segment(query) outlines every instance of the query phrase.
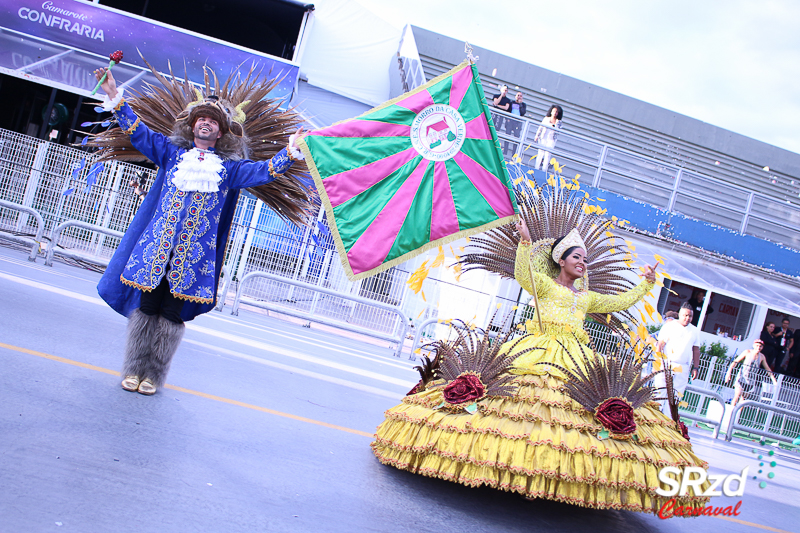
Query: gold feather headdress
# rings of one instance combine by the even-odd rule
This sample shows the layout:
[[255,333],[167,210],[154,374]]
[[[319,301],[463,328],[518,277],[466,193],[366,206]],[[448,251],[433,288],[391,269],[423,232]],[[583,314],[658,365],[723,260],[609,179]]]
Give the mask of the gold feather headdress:
[[[130,90],[131,96],[125,99],[143,122],[154,131],[175,138],[190,135],[192,119],[205,107],[213,106],[225,115],[228,132],[217,141],[217,152],[222,158],[236,159],[269,160],[287,144],[288,137],[303,120],[293,109],[281,110],[282,100],[267,97],[283,78],[268,78],[253,67],[243,73],[237,67],[222,84],[213,71],[206,68],[203,87],[199,88],[191,83],[186,73],[183,80],[177,78],[169,66],[169,78],[161,75],[145,59],[145,62],[162,86],[148,84],[140,91]],[[316,192],[298,178],[307,172],[306,164],[298,160],[282,177],[264,185],[247,189],[251,193],[264,202],[281,217],[295,224],[306,223],[314,209]],[[99,148],[99,160],[122,160],[132,162],[144,162],[148,159],[132,146],[128,135],[119,128],[112,127],[105,131],[90,137],[87,146]]]
[[[577,280],[576,287],[604,294],[616,294],[633,288],[635,284],[624,275],[633,269],[629,263],[632,255],[620,238],[615,238],[612,232],[614,228],[613,222],[586,208],[586,199],[582,192],[546,186],[524,194],[518,193],[517,200],[521,215],[529,230],[533,243],[540,241],[551,244],[558,238],[569,234],[574,230],[582,239],[588,268],[584,278]],[[459,263],[464,271],[483,269],[514,280],[516,253],[520,238],[514,224],[508,224],[472,238],[469,247]],[[624,321],[636,322],[635,318],[628,310],[609,314],[589,314],[595,321],[608,324],[617,330]],[[557,263],[553,261],[549,275],[554,278],[559,272]],[[546,247],[548,257],[552,254],[551,247]]]

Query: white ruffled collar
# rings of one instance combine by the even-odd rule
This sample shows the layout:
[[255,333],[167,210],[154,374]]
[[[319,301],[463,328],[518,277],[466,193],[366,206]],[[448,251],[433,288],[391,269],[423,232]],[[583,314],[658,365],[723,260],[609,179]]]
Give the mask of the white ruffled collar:
[[221,158],[215,154],[213,150],[205,150],[195,147],[183,153],[172,177],[172,183],[180,190],[186,192],[219,192],[219,184],[222,180],[222,172],[224,168]]

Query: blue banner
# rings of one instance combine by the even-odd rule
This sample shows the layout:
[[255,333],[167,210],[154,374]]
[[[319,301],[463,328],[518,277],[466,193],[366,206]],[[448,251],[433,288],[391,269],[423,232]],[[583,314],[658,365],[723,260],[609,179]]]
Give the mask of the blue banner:
[[[172,64],[176,74],[182,77],[185,69],[191,81],[200,82],[203,78],[203,65],[210,66],[222,80],[234,69],[241,65],[247,70],[254,64],[265,76],[285,78],[270,96],[283,97],[291,94],[297,82],[299,67],[283,59],[246,49],[214,39],[96,4],[73,0],[0,0],[0,27],[77,50],[100,55],[106,58],[117,49],[124,53],[122,65],[129,64],[147,68],[136,49],[160,72],[168,72],[168,61]],[[19,57],[11,58],[14,50],[5,49],[0,54],[0,61],[5,68],[21,68]],[[90,79],[86,84],[95,85]],[[38,58],[27,58],[34,62]],[[98,61],[98,67],[105,63]]]

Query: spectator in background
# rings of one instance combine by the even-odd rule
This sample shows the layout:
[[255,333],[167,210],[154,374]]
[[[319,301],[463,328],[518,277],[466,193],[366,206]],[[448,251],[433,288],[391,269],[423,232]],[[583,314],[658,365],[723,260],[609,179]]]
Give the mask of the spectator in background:
[[787,369],[787,375],[798,376],[798,364],[800,361],[800,328],[794,331],[794,332],[790,349],[789,348],[790,357]]
[[778,344],[776,339],[773,335],[775,328],[775,324],[772,322],[767,322],[762,331],[760,337],[763,343],[763,347],[762,351],[769,366],[773,370],[775,361]]
[[761,351],[764,342],[757,338],[754,342],[752,349],[746,350],[732,361],[727,371],[724,382],[726,383],[730,381],[734,367],[741,361],[744,361],[740,369],[734,386],[735,392],[734,397],[731,403],[731,407],[734,407],[743,395],[745,399],[753,390],[758,381],[758,377],[755,371],[759,368],[763,366],[769,373],[773,383],[777,384],[776,380],[770,369],[764,356]]
[[493,103],[494,107],[507,112],[511,110],[511,100],[507,97],[508,89],[508,85],[498,85],[500,93],[493,96]]
[[563,109],[558,105],[552,105],[548,111],[547,115],[543,118],[534,138],[534,142],[538,143],[541,147],[538,152],[534,167],[536,169],[541,169],[547,171],[550,164],[551,154],[548,148],[551,149],[555,146],[557,138],[557,130],[562,128]]
[[[693,308],[693,315],[692,324],[697,327],[702,309],[704,301],[706,295],[706,291],[702,289],[694,289],[692,296],[687,302]],[[706,312],[706,317],[714,312],[713,308],[709,306]]]
[[789,328],[790,321],[788,317],[784,317],[782,320],[782,327],[774,335],[777,341],[778,346],[775,364],[779,369],[780,372],[786,372],[790,357],[790,352],[793,346],[793,330]]
[[[677,320],[668,320],[661,329],[658,336],[658,353],[663,355],[662,363],[665,370],[673,372],[673,389],[679,399],[683,396],[684,391],[689,382],[689,378],[696,379],[699,368],[700,355],[699,346],[699,333],[697,328],[691,324],[693,309],[685,302],[681,308]],[[656,375],[653,382],[655,387],[666,392],[666,381],[664,373]],[[662,411],[669,415],[669,402],[665,399],[662,403]],[[661,397],[660,391],[656,394]]]
[[[499,87],[500,93],[493,96],[492,99],[494,107],[505,112],[510,112],[512,103],[507,95],[508,91],[508,86],[503,84],[498,86]],[[510,121],[500,114],[493,114],[493,118],[496,131],[500,131],[505,125],[506,131],[508,129]],[[510,142],[503,140],[503,152],[505,157],[510,157],[513,153],[513,147]]]
[[[521,117],[525,117],[527,107],[523,100],[523,96],[521,92],[517,92],[515,99],[511,104],[509,112],[514,115]],[[520,132],[522,127],[522,120],[507,119],[506,126],[506,133],[519,139]]]

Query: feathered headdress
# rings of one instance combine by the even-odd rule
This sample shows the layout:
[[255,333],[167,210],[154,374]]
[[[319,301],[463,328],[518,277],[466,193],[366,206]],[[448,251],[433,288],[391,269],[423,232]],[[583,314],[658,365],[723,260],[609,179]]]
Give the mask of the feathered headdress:
[[606,429],[610,436],[624,439],[635,432],[636,426],[633,412],[654,398],[654,389],[647,384],[660,370],[643,377],[642,372],[645,363],[652,359],[652,351],[648,349],[638,361],[631,355],[606,355],[598,354],[594,357],[588,357],[580,343],[576,343],[582,352],[580,360],[585,361],[585,370],[576,360],[566,347],[558,341],[573,363],[573,371],[556,364],[545,362],[540,364],[555,367],[562,371],[567,378],[564,387],[565,393],[585,409],[593,413],[598,420]]
[[[534,194],[516,194],[521,215],[528,228],[533,242],[541,241],[549,243],[546,250],[548,257],[552,254],[551,244],[558,238],[567,235],[574,230],[582,237],[588,268],[585,275],[589,287],[580,285],[584,281],[579,279],[575,287],[591,290],[603,294],[616,294],[634,288],[634,283],[623,274],[634,269],[628,263],[632,255],[621,240],[612,235],[613,223],[585,207],[586,199],[582,193],[559,188],[544,187],[535,189]],[[472,238],[469,247],[460,262],[463,270],[484,269],[510,279],[514,278],[516,252],[521,237],[512,223]],[[596,321],[618,329],[623,321],[637,321],[628,310],[610,314],[588,314]],[[556,277],[559,271],[556,263],[552,261],[551,277]]]
[[[218,155],[224,159],[250,159],[258,161],[269,160],[285,146],[289,135],[304,120],[292,109],[280,110],[281,100],[267,97],[282,79],[268,79],[253,67],[244,74],[238,69],[233,70],[222,85],[213,71],[206,68],[202,90],[192,84],[184,73],[184,81],[176,78],[170,66],[169,78],[161,75],[145,60],[151,71],[160,83],[160,87],[148,83],[141,92],[131,90],[132,96],[125,99],[143,122],[153,130],[168,136],[178,145],[189,147],[192,141],[191,121],[202,113],[220,112],[220,131],[227,130],[215,147]],[[308,172],[305,164],[299,160],[281,177],[265,185],[247,189],[285,219],[296,224],[307,222],[313,209],[316,192],[297,178]],[[148,159],[132,146],[128,135],[119,128],[112,128],[90,137],[86,145],[100,149],[99,160],[117,159],[132,162],[144,162]]]
[[[435,373],[435,380],[444,380],[434,386],[443,388],[443,404],[439,407],[445,407],[451,410],[466,410],[473,413],[477,408],[476,403],[486,397],[512,396],[515,389],[511,382],[516,376],[507,372],[514,360],[525,353],[544,348],[532,347],[512,353],[517,344],[524,336],[519,338],[507,347],[507,342],[515,332],[512,327],[492,341],[489,331],[469,326],[462,321],[458,320],[450,324],[457,337],[451,341],[440,340],[425,346],[435,353],[435,357],[426,372],[420,369],[422,380],[409,394],[413,394],[430,388],[431,372]],[[509,348],[501,353],[504,347]]]

